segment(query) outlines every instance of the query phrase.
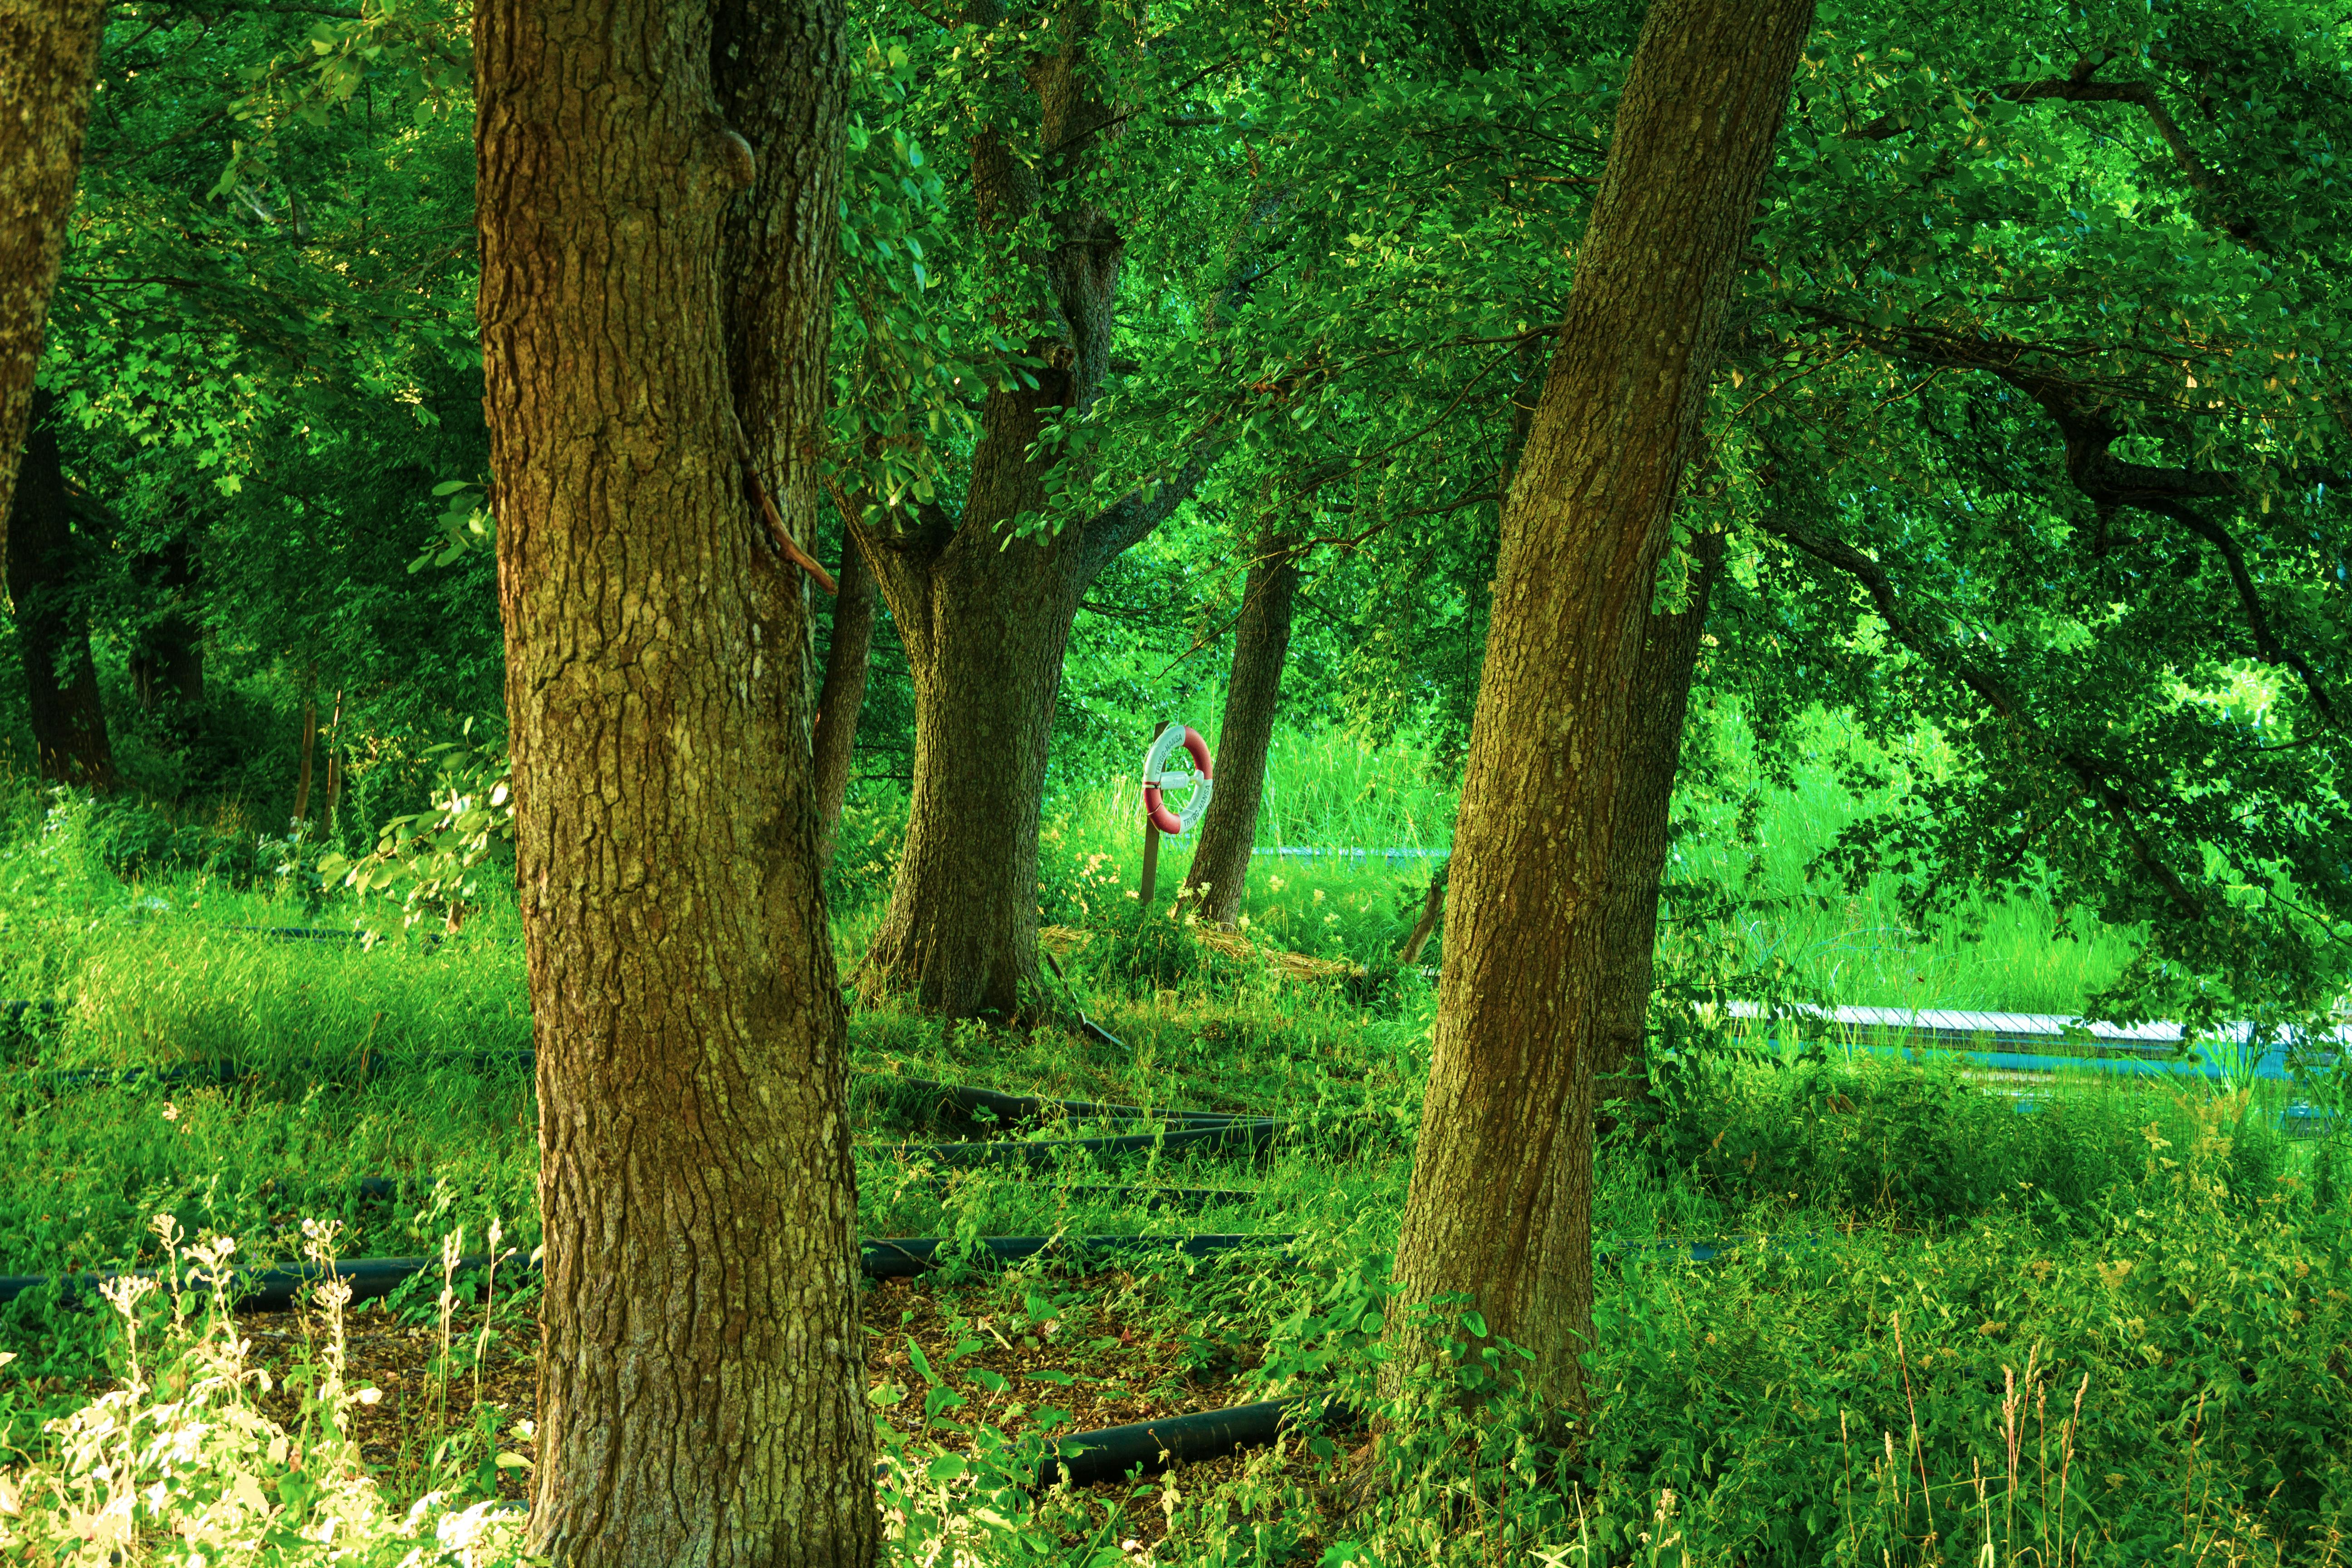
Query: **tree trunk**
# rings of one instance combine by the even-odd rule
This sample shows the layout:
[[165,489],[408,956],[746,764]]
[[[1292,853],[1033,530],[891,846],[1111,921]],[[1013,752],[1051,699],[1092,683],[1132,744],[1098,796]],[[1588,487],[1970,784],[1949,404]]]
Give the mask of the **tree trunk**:
[[769,542],[751,488],[756,472],[797,537],[811,538],[846,89],[842,8],[832,0],[786,0],[761,10],[687,0],[487,0],[476,12],[482,325],[508,678],[520,888],[538,1067],[545,1266],[532,1550],[569,1567],[871,1563],[878,1546],[866,1401],[845,1079],[845,1034],[820,877],[806,706],[811,627],[804,579]]
[[[1592,1347],[1591,1058],[1623,786],[1629,780],[1628,693],[1674,505],[1703,409],[1725,310],[1811,9],[1811,0],[1658,0],[1646,16],[1543,395],[1505,509],[1493,610],[1454,840],[1432,1072],[1396,1268],[1408,1303],[1465,1292],[1494,1332],[1535,1353],[1529,1385],[1568,1413],[1588,1407],[1580,1356]],[[1431,1342],[1416,1313],[1396,1315],[1397,1372],[1430,1358]]]
[[1648,1002],[1654,986],[1657,914],[1668,849],[1672,798],[1678,768],[1688,699],[1703,639],[1708,602],[1726,550],[1724,535],[1711,531],[1692,542],[1694,563],[1685,606],[1677,613],[1649,616],[1628,692],[1626,777],[1616,845],[1617,864],[1606,891],[1620,906],[1601,921],[1603,947],[1595,1010],[1598,1024],[1593,1060],[1596,1135],[1604,1136],[1614,1121],[1597,1109],[1613,1100],[1646,1102],[1651,1099],[1643,1047]]
[[868,673],[877,601],[876,584],[851,528],[845,522],[836,595],[814,736],[814,775],[820,825],[820,865],[830,866],[854,759],[856,738]]
[[1033,166],[1004,127],[982,126],[970,147],[976,221],[991,243],[1039,222],[1054,242],[1022,254],[1058,319],[1029,344],[1038,385],[988,393],[961,518],[926,506],[910,527],[856,528],[908,656],[917,716],[911,810],[888,912],[865,963],[872,986],[912,991],[922,1004],[954,1016],[1024,1017],[1042,993],[1036,976],[1037,845],[1045,773],[1064,653],[1084,589],[1115,556],[1147,535],[1196,487],[1212,457],[1197,453],[1149,493],[1138,490],[1098,514],[1013,539],[1014,520],[1056,510],[1048,479],[1085,484],[1037,447],[1048,420],[1083,416],[1107,376],[1124,241],[1111,213],[1087,195],[1088,174],[1117,116],[1090,95],[1097,7],[1071,3],[1038,40],[1051,54],[1006,53],[1005,110],[1034,93],[1035,146],[1050,150]]
[[[0,0],[0,531],[5,531],[21,455],[33,417],[32,398],[50,297],[58,277],[87,121],[93,74],[107,8],[100,0]],[[5,555],[6,533],[0,531],[0,556]]]
[[921,571],[921,581],[887,595],[908,660],[915,701],[916,742],[909,816],[887,917],[867,959],[875,976],[950,1016],[1022,1017],[1035,1010],[1038,837],[1052,718],[1077,595],[1051,544],[1018,544],[1000,552],[970,524],[925,568],[886,556],[876,563],[885,588]]
[[49,395],[39,394],[15,494],[5,542],[5,580],[17,631],[38,768],[44,779],[109,792],[117,784],[109,734],[90,650],[80,544],[71,530],[72,512],[56,434],[48,423]]
[[167,704],[173,710],[170,716],[184,738],[191,731],[204,697],[203,631],[194,611],[197,575],[194,552],[185,534],[171,539],[160,551],[133,559],[132,571],[143,599],[151,607],[159,603],[164,606],[137,635],[128,661],[133,689],[142,712],[153,713]]
[[1286,657],[1298,574],[1289,537],[1271,526],[1261,532],[1255,543],[1235,627],[1235,646],[1215,762],[1215,784],[1185,885],[1187,896],[1197,897],[1202,917],[1221,924],[1233,924],[1242,905],[1262,802],[1267,758]]
[[305,693],[299,752],[299,770],[291,820],[298,826],[307,821],[318,731],[316,693],[314,689],[307,689]]

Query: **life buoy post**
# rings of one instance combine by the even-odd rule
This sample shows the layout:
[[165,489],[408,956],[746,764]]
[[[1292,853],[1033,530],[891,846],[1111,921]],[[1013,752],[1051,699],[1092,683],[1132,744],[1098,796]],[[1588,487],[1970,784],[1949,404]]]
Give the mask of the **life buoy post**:
[[[1154,901],[1159,840],[1162,834],[1181,835],[1197,826],[1213,794],[1213,760],[1206,742],[1198,731],[1178,721],[1157,723],[1144,759],[1142,773],[1142,805],[1146,820],[1139,898],[1147,908]],[[1169,765],[1181,748],[1192,764],[1191,770],[1171,770]],[[1180,805],[1171,809],[1167,795],[1177,789],[1187,792]]]

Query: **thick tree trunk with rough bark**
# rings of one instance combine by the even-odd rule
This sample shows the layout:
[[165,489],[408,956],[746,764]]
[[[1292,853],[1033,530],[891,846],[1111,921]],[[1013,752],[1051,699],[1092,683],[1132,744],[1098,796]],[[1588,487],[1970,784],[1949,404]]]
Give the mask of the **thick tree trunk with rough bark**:
[[204,697],[204,647],[202,626],[195,609],[199,574],[190,540],[182,535],[171,540],[159,551],[134,559],[131,569],[144,605],[154,616],[135,638],[128,662],[135,696],[143,712],[169,709],[182,735],[189,734]]
[[117,784],[110,739],[91,654],[85,600],[86,578],[82,546],[72,530],[72,510],[56,434],[47,422],[48,395],[38,395],[5,536],[5,584],[12,604],[39,772],[46,780],[108,792]]
[[[33,418],[32,397],[50,297],[57,279],[82,149],[95,66],[108,7],[99,0],[0,0],[0,531],[5,531],[20,457]],[[5,552],[5,532],[0,532],[0,554]]]
[[840,817],[852,769],[858,722],[868,675],[877,603],[876,581],[856,542],[855,531],[845,525],[829,645],[818,700],[814,738],[814,774],[820,824],[820,863],[829,866],[834,856]]
[[1215,761],[1215,784],[1185,883],[1187,895],[1197,899],[1202,918],[1231,925],[1240,913],[1262,802],[1268,753],[1286,663],[1298,577],[1291,538],[1276,528],[1267,528],[1255,541],[1234,630],[1235,644]]
[[988,394],[961,517],[927,506],[908,525],[856,523],[908,653],[917,707],[910,816],[887,915],[866,958],[865,977],[875,987],[905,990],[950,1016],[1021,1017],[1036,1011],[1037,837],[1051,723],[1070,626],[1085,589],[1110,560],[1148,534],[1196,487],[1213,456],[1198,452],[1151,492],[1136,491],[1100,513],[1008,541],[1013,520],[1054,508],[1048,487],[1057,458],[1034,447],[1048,421],[1084,415],[1107,377],[1124,241],[1112,214],[1089,193],[1089,175],[1117,115],[1093,97],[1088,58],[1101,14],[1088,0],[1070,2],[1036,42],[1053,53],[1007,50],[1000,58],[1025,62],[1003,82],[1007,108],[1028,98],[1027,127],[984,126],[973,136],[970,161],[978,226],[993,239],[1039,218],[1053,238],[1024,259],[1057,319],[1026,347],[1043,363],[1035,386]]
[[[1543,395],[1505,509],[1492,616],[1454,841],[1432,1073],[1396,1268],[1408,1303],[1465,1292],[1494,1332],[1535,1353],[1529,1384],[1561,1411],[1587,1407],[1580,1355],[1592,1348],[1591,1058],[1623,792],[1629,782],[1628,692],[1672,513],[1702,413],[1724,313],[1810,16],[1812,0],[1657,0],[1645,19]],[[1427,1359],[1431,1347],[1413,1313],[1393,1316],[1399,1370]]]
[[545,1268],[532,1548],[566,1565],[868,1565],[878,1540],[861,1334],[842,1009],[822,889],[807,720],[811,628],[803,578],[766,536],[751,485],[755,474],[799,539],[812,538],[846,84],[842,9],[831,0],[486,0],[476,15],[486,410],[491,430],[520,889],[538,1065]]
[[917,740],[908,823],[887,917],[868,960],[922,1005],[953,1016],[1020,1017],[1035,1012],[1038,835],[1052,716],[1078,589],[1051,546],[1017,544],[1002,552],[967,524],[910,584],[909,552],[883,554],[877,574],[887,587],[914,689]]
[[1643,1045],[1648,1003],[1654,985],[1657,915],[1670,838],[1671,808],[1690,692],[1704,637],[1707,607],[1725,550],[1724,535],[1714,531],[1696,538],[1686,603],[1677,613],[1649,616],[1628,689],[1626,773],[1616,845],[1617,864],[1606,889],[1619,908],[1602,918],[1603,949],[1595,1009],[1598,1023],[1593,1061],[1595,1110],[1613,1100],[1646,1101],[1650,1097]]

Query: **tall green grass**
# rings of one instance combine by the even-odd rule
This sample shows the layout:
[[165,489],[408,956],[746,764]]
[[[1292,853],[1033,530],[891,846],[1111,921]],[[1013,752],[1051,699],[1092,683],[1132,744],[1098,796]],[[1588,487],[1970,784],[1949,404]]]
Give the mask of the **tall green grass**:
[[[1320,1459],[1255,1458],[1154,1495],[1168,1562],[1928,1562],[1927,1526],[1998,1561],[2150,1561],[2112,1552],[2267,1537],[2304,1562],[2352,1500],[2341,1429],[2314,1426],[2347,1326],[2344,1305],[2307,1281],[2347,1268],[2343,1151],[2284,1144],[2252,1100],[2194,1084],[2063,1079],[2032,1116],[1958,1076],[1864,1057],[1775,1055],[1734,1029],[1669,1083],[1660,1124],[1602,1152],[1594,1226],[1606,1238],[1792,1237],[1704,1270],[1632,1252],[1604,1269],[1601,1435],[1577,1457],[1542,1452],[1507,1420],[1470,1429],[1421,1382],[1379,1393],[1362,1313],[1398,1309],[1379,1289],[1410,1180],[1435,995],[1417,973],[1323,984],[1197,948],[1167,917],[1184,857],[1166,846],[1158,910],[1132,899],[1140,846],[1133,781],[1112,780],[1047,807],[1040,920],[1090,933],[1066,968],[1072,994],[1119,1046],[1067,1028],[948,1028],[894,1001],[858,1009],[851,1023],[860,1230],[869,1236],[1066,1235],[1244,1230],[1297,1237],[1279,1268],[1132,1267],[1202,1364],[1257,1369],[1268,1392],[1308,1370],[1399,1402],[1371,1489]],[[40,1272],[156,1261],[153,1217],[236,1236],[244,1258],[294,1256],[307,1219],[340,1219],[347,1255],[426,1255],[458,1226],[535,1242],[536,1123],[530,1080],[507,1059],[530,1038],[513,907],[494,904],[452,942],[282,943],[226,927],[341,923],[288,879],[131,871],[84,814],[19,801],[0,852],[0,990],[70,1001],[61,1024],[7,1042],[14,1069],[234,1062],[231,1085],[6,1086],[0,1148],[0,1272]],[[1707,953],[1669,944],[1669,963],[1756,968],[1782,956],[1837,1000],[2067,1008],[2100,960],[2052,943],[2032,908],[1990,910],[1984,943],[1945,944],[1884,929],[1874,891],[1824,908],[1802,865],[1860,803],[1822,772],[1767,798],[1746,843],[1694,802],[1684,868],[1771,899]],[[975,1135],[1056,1141],[1128,1127],[1069,1120],[1008,1129],[942,1113],[921,1079],[1132,1104],[1264,1111],[1291,1124],[1268,1157],[1158,1150],[1132,1159],[1071,1154],[1030,1170],[955,1170],[922,1150]],[[1323,734],[1279,745],[1262,842],[1381,847],[1445,843],[1451,785],[1427,755]],[[1249,932],[1267,946],[1375,963],[1417,912],[1428,866],[1262,858],[1253,868]],[[1068,1544],[1109,1526],[1100,1500],[1061,1501],[1047,1549],[976,1525],[986,1467],[945,1482],[971,1436],[903,1421],[894,1434],[904,1561],[950,1548],[971,1562],[1085,1562]],[[0,1315],[0,1421],[25,1447],[121,1347],[103,1319],[34,1292]],[[2028,1365],[2099,1380],[2068,1441],[2095,1479],[2008,1479],[2000,1376]],[[838,943],[851,963],[887,887],[893,803],[862,800],[845,840]],[[2024,1525],[1987,1521],[2055,1485],[2101,1521],[2079,1540],[2035,1501]],[[2168,1515],[2137,1500],[2184,1476],[2215,1502]],[[2233,1447],[2200,1436],[2199,1399],[2236,1425]],[[1152,1203],[1179,1188],[1227,1192],[1202,1207]],[[1885,1352],[1899,1310],[1911,1382]],[[1008,1277],[1008,1291],[1052,1278],[1043,1263]],[[1999,1477],[1967,1521],[1972,1475]]]
[[[2060,934],[2060,915],[2045,899],[1969,900],[1935,933],[1921,932],[1899,906],[1892,879],[1880,876],[1856,893],[1832,879],[1810,875],[1811,864],[1843,830],[1902,795],[1915,778],[1944,777],[1958,762],[1932,735],[1889,753],[1835,714],[1815,713],[1799,730],[1808,758],[1788,789],[1765,783],[1756,739],[1735,709],[1725,709],[1689,742],[1712,754],[1701,785],[1677,798],[1677,832],[1665,881],[1690,889],[1689,906],[1704,906],[1726,891],[1736,901],[1729,927],[1738,963],[1753,971],[1783,964],[1796,982],[1847,1005],[2075,1014],[2091,993],[2115,978],[2137,947],[2135,933],[2095,924]],[[1890,783],[1877,794],[1857,795],[1842,779],[1840,763],[1851,760],[1886,773]]]
[[[1808,869],[1842,830],[1885,803],[1847,789],[1835,764],[1847,752],[1892,771],[1891,793],[1905,788],[1908,772],[1953,766],[1930,737],[1891,757],[1834,715],[1815,715],[1804,736],[1815,757],[1785,790],[1762,782],[1755,739],[1729,710],[1689,742],[1716,755],[1678,802],[1676,837],[1666,872],[1668,920],[1708,917],[1693,937],[1717,948],[1727,968],[1779,973],[1807,991],[1854,1005],[2077,1014],[2089,994],[2115,976],[2135,948],[2134,933],[2095,926],[2060,935],[2060,917],[2045,900],[1973,900],[1936,932],[1919,931],[1899,907],[1892,879],[1880,877],[1856,893]],[[1449,847],[1458,798],[1457,774],[1409,736],[1377,745],[1347,731],[1280,731],[1271,749],[1257,845],[1370,849]],[[1374,963],[1411,924],[1435,862],[1254,856],[1244,912],[1266,938],[1313,954],[1342,952]],[[1044,831],[1047,920],[1082,925],[1139,885],[1142,844],[1139,782],[1123,774],[1048,803]],[[1191,847],[1181,839],[1161,841],[1157,889],[1167,900],[1181,883]],[[887,803],[872,809],[866,835],[877,847],[896,841]],[[1728,921],[1713,918],[1726,896],[1733,900]]]

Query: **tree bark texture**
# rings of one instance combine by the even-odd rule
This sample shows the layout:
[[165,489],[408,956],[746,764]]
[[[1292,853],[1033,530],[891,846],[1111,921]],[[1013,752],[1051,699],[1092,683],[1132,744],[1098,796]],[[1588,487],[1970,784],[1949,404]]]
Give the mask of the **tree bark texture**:
[[[1466,1293],[1494,1332],[1535,1353],[1529,1386],[1564,1413],[1588,1407],[1580,1356],[1592,1348],[1591,1058],[1618,854],[1622,796],[1632,777],[1629,690],[1673,510],[1704,405],[1724,313],[1811,11],[1811,0],[1658,0],[1645,18],[1546,384],[1505,509],[1492,616],[1456,826],[1432,1070],[1396,1268],[1408,1303]],[[1428,1359],[1432,1343],[1415,1313],[1397,1314],[1398,1370]]]
[[1703,643],[1707,608],[1725,551],[1724,535],[1711,531],[1692,541],[1693,565],[1686,603],[1679,612],[1648,616],[1628,689],[1626,777],[1616,843],[1618,863],[1606,889],[1621,907],[1603,918],[1593,1065],[1595,1110],[1612,1100],[1646,1101],[1651,1098],[1643,1046],[1649,999],[1654,987],[1657,915],[1670,840],[1671,808],[1690,692]]
[[807,718],[811,631],[804,580],[768,539],[752,491],[756,474],[799,539],[811,539],[847,80],[838,0],[487,0],[476,12],[482,329],[506,645],[520,886],[538,1066],[545,1271],[532,1549],[564,1565],[870,1564],[878,1537],[860,1333],[843,1013],[822,889]]
[[1255,543],[1234,631],[1235,644],[1215,761],[1215,784],[1185,883],[1186,895],[1197,898],[1201,916],[1220,924],[1233,924],[1241,910],[1264,792],[1267,759],[1286,658],[1298,575],[1291,539],[1277,528],[1266,528]]
[[1052,718],[1076,596],[1068,571],[1050,544],[998,551],[968,524],[916,585],[897,559],[877,562],[880,581],[902,585],[887,597],[908,656],[915,702],[916,740],[909,820],[894,880],[891,908],[867,963],[877,980],[910,990],[919,1003],[954,1016],[1016,1017],[1034,1009],[1037,839]]
[[814,774],[820,824],[820,864],[830,866],[837,839],[839,821],[853,765],[856,739],[868,675],[877,603],[876,581],[857,543],[855,530],[845,526],[829,645],[818,699],[814,737]]
[[39,773],[52,782],[110,792],[117,784],[110,738],[92,658],[88,623],[83,543],[72,531],[72,510],[57,437],[47,419],[49,397],[39,395],[16,489],[5,542],[5,584],[12,603]]
[[[5,531],[23,447],[33,418],[32,397],[50,297],[57,280],[83,144],[95,66],[107,7],[98,0],[0,0],[0,530]],[[0,531],[0,555],[5,552],[5,532]]]
[[318,732],[316,692],[314,689],[306,692],[301,724],[301,737],[299,748],[299,767],[292,816],[293,822],[299,824],[307,820]]
[[[869,984],[911,992],[920,1004],[953,1016],[1018,1017],[1033,1012],[1037,991],[1037,845],[1051,725],[1070,626],[1085,590],[1108,563],[1155,528],[1197,484],[1208,459],[1196,456],[1150,495],[1138,491],[1095,516],[1009,541],[1005,531],[1023,512],[1048,512],[1055,457],[1034,450],[1047,422],[1084,416],[1107,377],[1124,241],[1111,213],[1089,195],[1089,178],[1115,114],[1093,96],[1087,57],[1096,44],[1097,5],[1072,0],[1045,35],[1055,52],[1034,55],[997,101],[1028,101],[1036,118],[1029,128],[982,125],[970,145],[976,217],[983,235],[997,236],[1040,217],[1053,238],[1021,263],[1052,315],[1026,349],[1043,362],[1036,387],[988,393],[961,517],[927,506],[906,526],[856,524],[908,654],[917,711],[909,818],[888,912],[865,962]],[[1045,151],[1033,163],[1019,152],[1030,141]]]
[[195,554],[185,535],[172,539],[161,550],[134,559],[131,568],[143,602],[154,616],[137,634],[128,662],[135,696],[142,711],[152,713],[169,703],[184,738],[191,732],[204,697],[204,640],[196,603],[199,583]]

